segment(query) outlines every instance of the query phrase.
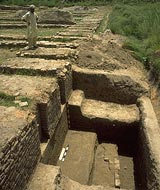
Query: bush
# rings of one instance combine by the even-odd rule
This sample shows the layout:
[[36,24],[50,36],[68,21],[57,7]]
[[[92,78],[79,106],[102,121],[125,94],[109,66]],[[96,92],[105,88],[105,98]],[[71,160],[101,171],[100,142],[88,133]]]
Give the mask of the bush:
[[[133,51],[135,57],[142,61],[146,58],[152,60],[153,62],[154,58],[154,52],[159,49],[160,49],[160,34],[159,36],[160,28],[160,3],[147,3],[145,4],[142,3],[138,4],[131,4],[133,5],[127,4],[125,5],[119,4],[114,7],[112,12],[109,17],[109,24],[108,24],[113,33],[117,33],[128,37],[128,40],[124,43],[124,47],[129,49]],[[160,68],[157,64],[160,64],[160,62],[156,59],[156,67]]]

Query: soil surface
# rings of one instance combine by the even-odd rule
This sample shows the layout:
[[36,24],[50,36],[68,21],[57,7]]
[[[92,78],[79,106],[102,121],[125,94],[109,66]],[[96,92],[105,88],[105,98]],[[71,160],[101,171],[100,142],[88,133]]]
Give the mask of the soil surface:
[[79,54],[78,60],[75,64],[80,67],[92,69],[97,69],[111,71],[119,69],[127,69],[131,67],[141,68],[142,69],[143,68],[142,64],[133,58],[127,51],[122,48],[123,38],[118,35],[115,35],[111,33],[107,33],[100,36],[94,35],[92,39],[82,43],[80,45],[78,48]]

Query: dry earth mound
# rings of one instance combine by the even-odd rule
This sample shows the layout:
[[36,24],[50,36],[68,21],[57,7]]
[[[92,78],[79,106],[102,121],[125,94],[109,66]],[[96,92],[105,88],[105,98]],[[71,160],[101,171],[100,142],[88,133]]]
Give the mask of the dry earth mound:
[[40,22],[42,22],[52,24],[58,23],[59,24],[74,24],[72,13],[68,11],[56,10],[47,10],[49,11],[45,11],[41,13],[40,18]]
[[78,61],[75,63],[80,67],[92,69],[96,69],[112,71],[122,69],[127,69],[132,66],[140,68],[142,64],[135,60],[126,50],[122,49],[121,44],[121,40],[119,36],[111,34],[106,34],[102,36],[98,36],[94,35],[92,39],[87,42],[82,42],[78,49],[79,50],[79,54]]

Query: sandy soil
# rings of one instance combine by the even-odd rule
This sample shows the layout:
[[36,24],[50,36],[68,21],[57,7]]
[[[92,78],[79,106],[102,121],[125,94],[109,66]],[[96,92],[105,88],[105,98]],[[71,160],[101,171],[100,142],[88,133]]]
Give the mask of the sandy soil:
[[142,64],[133,58],[127,51],[122,48],[122,44],[123,40],[119,35],[114,35],[111,33],[107,33],[100,36],[94,35],[92,39],[81,43],[78,49],[79,53],[78,62],[74,63],[80,67],[92,69],[99,69],[104,70],[111,71],[119,69],[126,69],[130,67],[135,67],[139,69],[143,69],[143,68]]

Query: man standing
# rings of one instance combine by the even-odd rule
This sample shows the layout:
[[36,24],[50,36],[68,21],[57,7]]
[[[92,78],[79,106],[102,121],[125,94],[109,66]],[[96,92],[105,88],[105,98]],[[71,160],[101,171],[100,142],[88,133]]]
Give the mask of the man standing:
[[36,6],[32,5],[29,7],[29,11],[22,17],[22,20],[26,22],[27,24],[27,34],[28,46],[24,49],[33,49],[37,47],[36,43],[37,41],[37,25],[38,17],[36,13],[35,12],[35,7]]

